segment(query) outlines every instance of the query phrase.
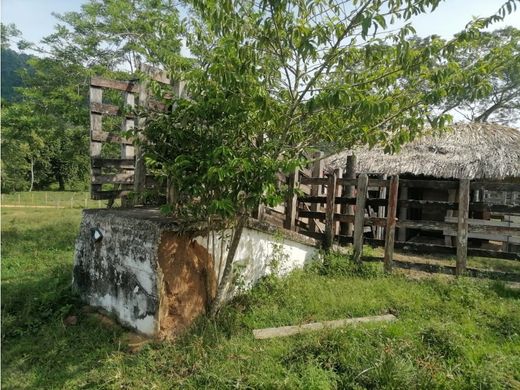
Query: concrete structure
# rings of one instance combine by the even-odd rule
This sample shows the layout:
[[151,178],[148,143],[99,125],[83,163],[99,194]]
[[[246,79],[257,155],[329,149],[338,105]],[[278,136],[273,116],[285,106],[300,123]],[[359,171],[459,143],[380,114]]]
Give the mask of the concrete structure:
[[[215,232],[202,225],[185,226],[161,215],[157,209],[114,209],[110,210],[85,210],[76,245],[73,278],[73,285],[88,304],[105,309],[116,316],[121,323],[137,331],[151,336],[170,337],[184,330],[198,316],[205,311],[209,299],[214,293],[224,265],[230,232]],[[302,266],[316,256],[317,241],[294,232],[283,231],[251,219],[244,230],[235,259],[236,280],[238,288],[230,292],[229,299],[240,290],[249,288],[260,278],[274,271],[283,274]]]

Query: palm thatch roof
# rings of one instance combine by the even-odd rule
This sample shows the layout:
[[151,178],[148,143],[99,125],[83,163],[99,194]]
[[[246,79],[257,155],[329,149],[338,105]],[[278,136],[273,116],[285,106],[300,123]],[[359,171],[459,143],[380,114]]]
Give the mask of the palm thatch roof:
[[339,153],[328,158],[325,162],[328,169],[345,168],[347,156],[353,154],[357,155],[357,163],[356,172],[377,173],[393,175],[398,174],[408,174],[430,176],[438,178],[500,179],[509,178],[520,178],[520,130],[500,125],[487,123],[459,123],[452,126],[451,129],[437,136],[429,135],[415,140],[401,148],[400,152],[392,155],[386,153],[380,148],[369,149],[365,147]]

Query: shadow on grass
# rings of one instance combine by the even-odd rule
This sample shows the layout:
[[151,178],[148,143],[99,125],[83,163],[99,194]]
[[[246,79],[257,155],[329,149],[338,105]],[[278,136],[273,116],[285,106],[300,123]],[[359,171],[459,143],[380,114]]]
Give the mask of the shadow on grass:
[[[87,373],[94,374],[101,361],[118,349],[118,338],[122,331],[120,327],[107,327],[81,310],[82,305],[70,287],[71,277],[70,266],[62,265],[50,270],[45,277],[6,282],[2,284],[2,382],[4,388],[53,388],[76,387],[72,384],[90,377]],[[78,320],[76,326],[64,326],[63,319],[70,315],[75,315]]]

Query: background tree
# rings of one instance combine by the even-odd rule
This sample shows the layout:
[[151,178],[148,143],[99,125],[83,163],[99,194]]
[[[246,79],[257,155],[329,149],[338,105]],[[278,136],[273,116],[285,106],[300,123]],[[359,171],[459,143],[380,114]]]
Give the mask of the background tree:
[[[455,110],[471,121],[486,122],[490,121],[505,124],[511,124],[520,121],[520,30],[511,27],[490,32],[483,32],[473,39],[465,41],[453,54],[454,60],[468,70],[462,74],[467,79],[473,77],[482,77],[482,81],[485,85],[478,96],[466,93],[456,94],[449,97],[443,108],[445,112]],[[479,70],[484,67],[488,70],[484,78]]]
[[[186,39],[188,47],[195,58],[195,66],[187,71],[170,67],[171,73],[188,81],[190,99],[175,99],[171,104],[176,108],[170,113],[152,115],[145,130],[148,158],[156,172],[169,178],[180,196],[172,200],[172,212],[189,218],[219,220],[234,229],[224,271],[211,312],[216,314],[232,281],[232,262],[248,212],[259,203],[274,203],[280,199],[281,189],[276,187],[275,172],[287,172],[303,164],[310,152],[325,144],[333,152],[359,144],[382,145],[391,152],[425,130],[431,108],[441,103],[459,75],[460,67],[448,63],[442,68],[431,68],[429,64],[452,52],[459,44],[508,12],[513,1],[506,3],[497,15],[471,23],[465,33],[446,43],[434,37],[426,48],[411,45],[408,38],[415,31],[407,22],[415,15],[435,9],[438,0],[305,1],[301,0],[236,2],[228,0],[202,1],[194,0],[189,3],[193,14]],[[443,114],[431,122],[440,128],[448,118]]]

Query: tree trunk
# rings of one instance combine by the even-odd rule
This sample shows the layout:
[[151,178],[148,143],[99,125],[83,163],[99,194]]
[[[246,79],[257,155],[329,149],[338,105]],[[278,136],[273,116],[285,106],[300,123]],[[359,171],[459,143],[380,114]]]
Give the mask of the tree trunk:
[[31,166],[31,170],[30,171],[31,175],[30,186],[29,192],[32,192],[34,185],[34,160],[32,157],[30,161]]
[[225,267],[223,273],[222,278],[219,282],[215,298],[212,303],[209,312],[210,317],[214,318],[221,308],[223,304],[233,277],[233,263],[238,246],[247,218],[247,214],[243,213],[239,218],[233,234],[229,250],[226,259]]
[[59,186],[59,191],[65,191],[65,184],[63,176],[60,174],[58,174],[57,177],[58,182]]

